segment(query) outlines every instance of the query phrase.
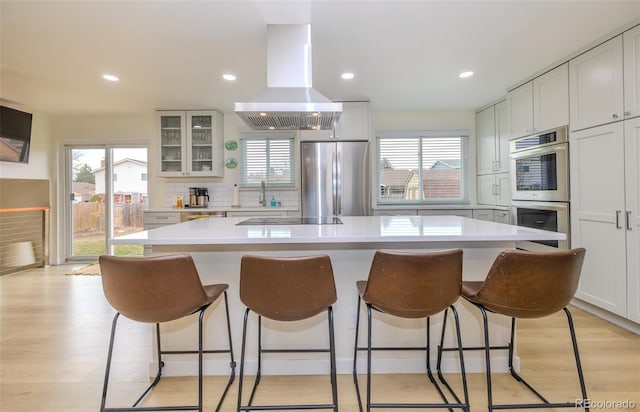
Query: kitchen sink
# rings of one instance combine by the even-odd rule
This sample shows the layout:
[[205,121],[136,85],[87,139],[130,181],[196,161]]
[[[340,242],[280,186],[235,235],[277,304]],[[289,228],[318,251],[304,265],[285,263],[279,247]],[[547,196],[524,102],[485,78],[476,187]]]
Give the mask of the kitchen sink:
[[342,224],[341,218],[333,217],[257,217],[253,218],[249,218],[236,224],[238,225],[325,225]]

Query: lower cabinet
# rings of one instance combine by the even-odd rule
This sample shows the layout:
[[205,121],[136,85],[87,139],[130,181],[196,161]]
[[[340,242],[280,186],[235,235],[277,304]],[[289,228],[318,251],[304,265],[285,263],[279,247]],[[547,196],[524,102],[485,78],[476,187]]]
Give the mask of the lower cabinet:
[[283,210],[266,210],[262,211],[226,211],[226,217],[284,217],[289,216],[288,212]]
[[474,217],[473,216],[473,210],[469,209],[423,209],[418,211],[418,215],[452,215],[470,218]]
[[640,117],[625,121],[573,132],[570,139],[571,189],[572,208],[571,219],[572,247],[586,247],[587,252],[576,297],[601,308],[636,322],[640,322],[640,169]]
[[[176,224],[181,222],[181,212],[143,212],[143,226],[144,230],[149,230],[169,225]],[[143,252],[145,256],[150,255],[152,251],[152,247],[145,244]]]
[[493,221],[499,223],[507,224],[511,224],[511,216],[509,211],[501,210],[493,210]]

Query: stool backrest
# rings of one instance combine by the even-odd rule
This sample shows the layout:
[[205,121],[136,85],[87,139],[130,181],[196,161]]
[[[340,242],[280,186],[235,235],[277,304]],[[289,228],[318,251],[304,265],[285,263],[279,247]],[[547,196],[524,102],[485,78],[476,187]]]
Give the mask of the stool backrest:
[[306,319],[323,311],[336,302],[337,297],[332,267],[329,256],[323,255],[300,257],[268,257],[247,255],[242,258],[241,262],[240,285],[240,300],[249,308],[258,314],[271,319],[283,321],[290,321]]
[[573,297],[577,289],[582,266],[586,252],[584,248],[577,248],[568,251],[548,252],[535,252],[512,250],[501,252],[495,260],[485,280],[476,297],[477,301],[491,311],[514,317],[527,318],[543,317],[563,309]]
[[420,318],[430,316],[441,311],[456,301],[461,294],[462,276],[462,263],[463,251],[458,249],[448,251],[425,253],[411,253],[380,251],[376,252],[373,259],[363,299],[376,308],[387,313],[406,318]]
[[174,320],[193,313],[206,303],[208,298],[200,279],[192,258],[188,255],[173,255],[154,257],[117,257],[104,255],[99,258],[104,295],[113,308],[128,318],[142,322],[154,323]]

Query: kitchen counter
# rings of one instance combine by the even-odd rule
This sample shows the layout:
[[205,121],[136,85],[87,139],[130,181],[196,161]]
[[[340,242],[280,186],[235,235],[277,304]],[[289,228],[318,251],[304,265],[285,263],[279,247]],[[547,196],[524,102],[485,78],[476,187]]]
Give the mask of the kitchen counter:
[[[153,254],[188,253],[193,257],[204,284],[228,283],[234,345],[239,354],[244,307],[238,296],[241,257],[247,254],[257,254],[265,256],[300,256],[326,253],[331,259],[338,297],[334,308],[336,335],[337,373],[351,373],[355,319],[358,310],[355,281],[366,279],[375,250],[384,249],[418,252],[456,248],[463,248],[463,279],[468,280],[483,280],[496,256],[504,249],[515,248],[515,241],[565,239],[562,234],[455,216],[371,216],[367,217],[340,217],[342,224],[304,225],[236,225],[248,218],[200,219],[118,237],[111,241],[112,245],[135,244],[152,245]],[[297,344],[307,347],[326,341],[326,324],[321,316],[302,321],[278,323],[263,319],[264,338],[277,347]],[[376,332],[382,339],[381,345],[419,345],[424,343],[424,319],[379,318],[376,314],[374,320]],[[298,354],[298,361],[278,359],[268,356],[263,361],[263,374],[327,373],[327,360],[311,354]],[[399,355],[393,352],[375,352],[374,373],[423,373],[424,359],[417,353]],[[461,298],[457,303],[464,346],[480,346],[482,342],[480,312]],[[193,344],[197,329],[195,319],[182,319],[162,331],[171,344],[167,349]],[[224,311],[219,307],[207,316],[206,342],[223,345],[225,337],[219,330],[224,324]],[[490,317],[491,337],[495,345],[506,344],[509,337],[509,320],[505,317]],[[166,375],[192,375],[196,373],[195,361],[186,359],[166,359]],[[478,351],[465,352],[465,364],[468,372],[484,371],[483,355]],[[214,374],[228,374],[228,361],[207,358],[205,369]],[[438,342],[442,318],[440,314],[431,320],[431,342]],[[443,371],[456,371],[457,363],[454,352],[449,352],[443,359]],[[506,353],[495,353],[495,371],[507,372]],[[255,373],[257,361],[253,348],[247,356],[246,373]],[[447,335],[445,345],[453,345],[453,336]],[[150,372],[156,366],[150,352]],[[255,334],[250,336],[248,344],[254,345]],[[435,345],[430,352],[435,363]],[[519,359],[516,355],[514,367],[519,368]],[[257,319],[252,317],[251,322],[254,328]],[[364,364],[359,364],[359,370],[364,370]]]
[[190,208],[184,208],[180,209],[174,208],[155,208],[146,210],[145,212],[174,212],[183,213],[204,212],[202,213],[211,212],[261,212],[275,212],[279,211],[290,212],[296,212],[300,209],[296,207],[268,207],[257,206],[253,207],[235,207],[227,206],[225,207]]
[[365,217],[341,217],[342,225],[287,225],[249,226],[237,225],[246,218],[201,219],[118,237],[110,242],[115,245],[130,244],[138,244],[158,246],[170,245],[183,246],[209,246],[213,251],[220,248],[244,250],[248,248],[259,250],[263,247],[270,249],[279,245],[334,245],[354,247],[408,246],[412,244],[419,247],[425,243],[454,242],[512,242],[524,240],[564,240],[566,235],[559,233],[472,219],[456,216],[369,216]]

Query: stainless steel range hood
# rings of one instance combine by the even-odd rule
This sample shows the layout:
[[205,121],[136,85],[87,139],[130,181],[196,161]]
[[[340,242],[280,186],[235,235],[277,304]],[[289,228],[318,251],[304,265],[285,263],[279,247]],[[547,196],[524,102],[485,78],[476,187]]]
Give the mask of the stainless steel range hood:
[[247,102],[235,103],[235,111],[249,127],[255,130],[323,130],[334,129],[342,112],[342,104],[333,102],[312,87],[311,37],[309,24],[291,25],[290,24],[267,25],[267,88],[263,89],[257,96]]

